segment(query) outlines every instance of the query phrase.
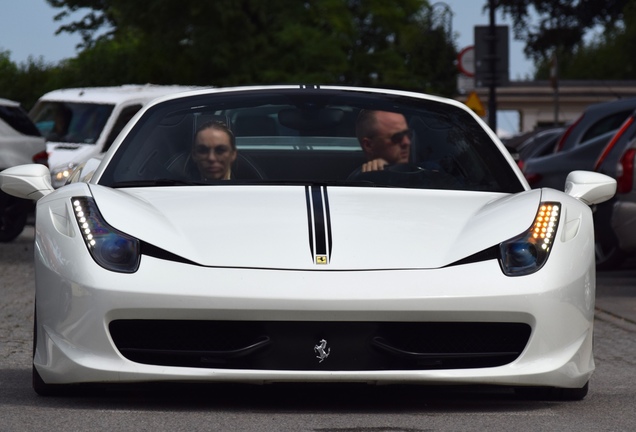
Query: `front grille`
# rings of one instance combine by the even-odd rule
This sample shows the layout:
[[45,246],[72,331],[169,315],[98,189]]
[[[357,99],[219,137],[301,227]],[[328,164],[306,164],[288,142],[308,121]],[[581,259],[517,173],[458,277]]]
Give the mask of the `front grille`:
[[[139,320],[117,320],[110,323],[110,332],[116,346],[123,356],[134,362],[156,365],[227,369],[356,371],[357,370],[419,370],[480,368],[501,366],[514,361],[521,353],[529,340],[531,327],[522,323],[447,322],[339,322],[251,321]],[[318,347],[324,339],[323,359]]]

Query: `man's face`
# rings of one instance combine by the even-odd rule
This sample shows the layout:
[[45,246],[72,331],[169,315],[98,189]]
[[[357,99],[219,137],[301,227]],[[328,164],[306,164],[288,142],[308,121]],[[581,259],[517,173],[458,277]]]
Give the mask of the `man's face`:
[[408,163],[409,159],[412,133],[408,128],[405,118],[402,114],[387,112],[376,112],[376,132],[374,136],[366,138],[363,143],[363,147],[367,153],[370,160],[380,158],[385,160],[390,164]]
[[237,154],[231,145],[230,138],[227,133],[221,130],[213,128],[206,128],[198,133],[196,137],[193,149],[192,156],[202,177],[206,179],[229,179],[231,165],[236,158]]

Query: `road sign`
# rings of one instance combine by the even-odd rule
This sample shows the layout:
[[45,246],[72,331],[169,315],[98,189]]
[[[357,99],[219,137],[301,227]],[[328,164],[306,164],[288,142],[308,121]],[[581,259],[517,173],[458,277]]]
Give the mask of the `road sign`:
[[460,51],[458,55],[458,68],[461,73],[462,74],[468,77],[474,77],[475,73],[475,65],[474,46],[467,46]]
[[486,115],[486,111],[480,99],[475,91],[473,91],[469,94],[465,103],[468,107],[472,109],[478,116],[483,117]]
[[466,94],[471,91],[475,90],[475,79],[472,77],[468,77],[461,73],[457,75],[457,89],[459,94]]
[[504,86],[509,85],[509,26],[474,26],[474,33],[475,48],[474,52],[475,72],[475,78],[477,87]]

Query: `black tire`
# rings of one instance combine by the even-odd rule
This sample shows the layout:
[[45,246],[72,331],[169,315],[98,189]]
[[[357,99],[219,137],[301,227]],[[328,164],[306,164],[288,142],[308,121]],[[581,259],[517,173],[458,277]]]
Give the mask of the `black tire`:
[[[32,362],[32,387],[37,394],[41,396],[56,396],[66,394],[68,386],[62,385],[54,385],[45,383],[38,372],[34,364]],[[36,347],[37,341],[37,313],[34,309],[33,330],[33,359],[35,356]]]
[[613,270],[619,268],[626,258],[626,254],[619,248],[618,243],[614,238],[597,236],[595,243],[595,252],[596,266],[597,270],[604,271]]
[[564,388],[542,387],[519,387],[515,388],[515,393],[524,399],[535,400],[575,401],[578,401],[584,399],[588,393],[589,387],[589,381],[582,388]]
[[21,234],[27,222],[27,211],[21,206],[8,206],[0,208],[0,242],[11,242]]

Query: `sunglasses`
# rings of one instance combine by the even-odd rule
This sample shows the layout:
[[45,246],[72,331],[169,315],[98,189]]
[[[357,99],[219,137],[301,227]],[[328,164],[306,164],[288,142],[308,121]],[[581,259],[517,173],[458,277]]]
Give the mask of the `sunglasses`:
[[404,130],[396,133],[392,135],[391,134],[390,141],[394,144],[399,144],[403,142],[405,136],[411,139],[413,138],[413,130],[411,129],[406,129]]
[[202,145],[198,145],[194,147],[194,152],[199,155],[207,155],[212,151],[213,151],[215,155],[220,156],[225,154],[229,152],[231,147],[222,145],[212,148]]

